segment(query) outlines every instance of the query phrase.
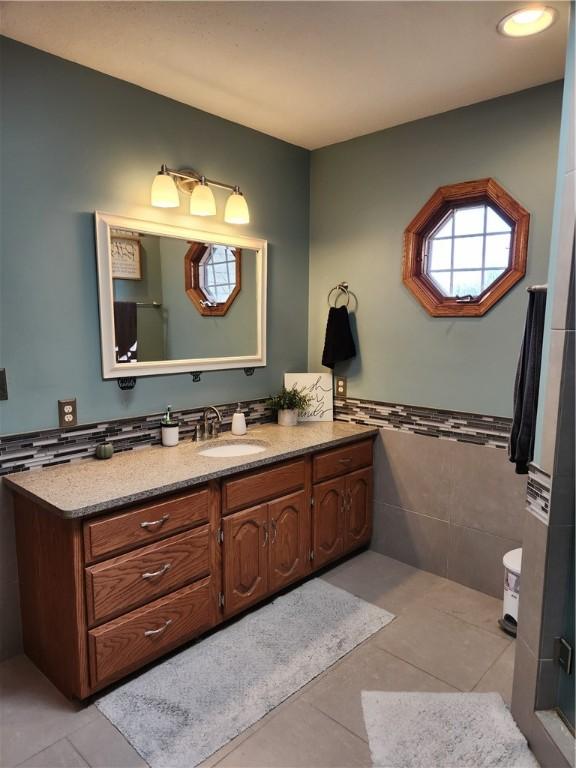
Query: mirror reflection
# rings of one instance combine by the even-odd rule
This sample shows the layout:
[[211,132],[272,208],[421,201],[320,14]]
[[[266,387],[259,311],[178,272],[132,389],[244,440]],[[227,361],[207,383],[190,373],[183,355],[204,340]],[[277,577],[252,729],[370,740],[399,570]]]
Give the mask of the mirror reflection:
[[110,230],[110,249],[113,289],[115,363],[120,364],[247,356],[258,354],[257,251],[234,246],[138,232],[119,228]]

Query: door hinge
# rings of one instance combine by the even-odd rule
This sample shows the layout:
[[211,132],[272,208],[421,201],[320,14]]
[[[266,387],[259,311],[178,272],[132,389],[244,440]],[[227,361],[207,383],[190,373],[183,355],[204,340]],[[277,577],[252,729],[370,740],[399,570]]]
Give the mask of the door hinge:
[[310,561],[313,561],[315,556],[313,549],[312,551],[311,549],[309,557]]
[[568,675],[572,674],[573,660],[573,649],[566,639],[562,637],[554,639],[554,660],[564,671]]
[[216,532],[216,538],[218,542],[219,543],[223,543],[224,539],[224,533],[222,528],[218,528]]
[[224,594],[223,592],[219,592],[218,597],[218,605],[221,609],[222,608],[224,607]]

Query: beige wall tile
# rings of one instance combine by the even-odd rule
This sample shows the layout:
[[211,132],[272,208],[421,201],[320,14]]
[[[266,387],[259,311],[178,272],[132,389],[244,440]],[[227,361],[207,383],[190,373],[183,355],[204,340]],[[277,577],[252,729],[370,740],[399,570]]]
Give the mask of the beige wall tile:
[[450,463],[453,444],[436,438],[382,429],[376,442],[375,463],[375,500],[442,520],[448,520],[448,500],[452,491],[452,479],[450,471]]
[[447,576],[447,565],[450,527],[448,523],[434,518],[404,510],[384,503],[376,502],[374,510],[374,532],[372,546],[374,550],[416,567],[443,576]]
[[539,650],[543,604],[544,583],[546,563],[548,528],[543,522],[530,513],[526,511],[523,533],[523,557],[521,579],[521,590],[519,604],[518,635],[529,647],[533,655],[537,658]]
[[507,551],[521,546],[520,541],[502,538],[486,532],[459,526],[451,526],[450,531],[450,538],[447,574],[448,578],[495,597],[501,597],[503,593],[504,570],[502,563],[502,558]]

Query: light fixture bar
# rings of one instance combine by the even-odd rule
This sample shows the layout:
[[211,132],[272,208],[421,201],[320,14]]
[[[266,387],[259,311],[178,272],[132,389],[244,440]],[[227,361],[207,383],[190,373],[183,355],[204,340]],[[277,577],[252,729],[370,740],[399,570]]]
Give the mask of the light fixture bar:
[[233,192],[236,188],[236,186],[205,177],[193,170],[179,171],[169,168],[164,164],[162,167],[162,172],[176,178],[180,178],[185,180],[199,182],[204,178],[205,182],[209,185],[228,190]]

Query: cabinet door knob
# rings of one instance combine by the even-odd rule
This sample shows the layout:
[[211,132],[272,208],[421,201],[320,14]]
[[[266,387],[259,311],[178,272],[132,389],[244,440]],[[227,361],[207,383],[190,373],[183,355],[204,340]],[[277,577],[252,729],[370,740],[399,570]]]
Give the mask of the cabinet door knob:
[[263,546],[266,546],[268,543],[269,537],[268,524],[266,523],[263,524],[265,534]]
[[162,575],[170,569],[171,565],[170,563],[165,563],[159,570],[152,572],[146,572],[142,574],[142,579],[151,579]]
[[277,536],[277,525],[275,520],[272,520],[271,524],[272,526],[273,533],[273,537],[271,540],[271,544],[274,544],[276,540]]
[[139,524],[141,527],[145,529],[157,526],[157,527],[161,527],[169,518],[169,514],[164,514],[160,519],[152,521],[145,521]]
[[165,621],[163,626],[157,629],[153,630],[147,630],[143,632],[145,637],[155,636],[163,633],[168,627],[172,622],[172,618]]

